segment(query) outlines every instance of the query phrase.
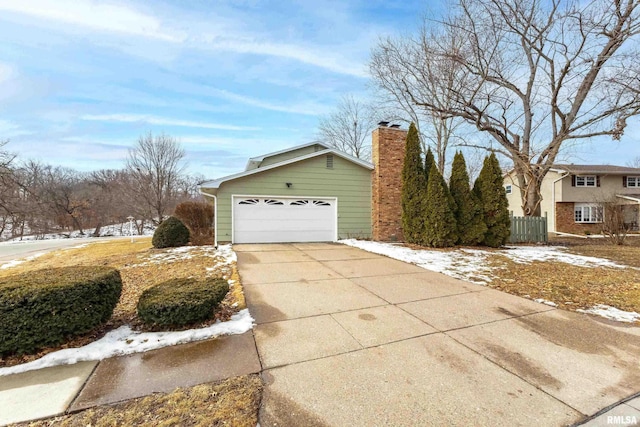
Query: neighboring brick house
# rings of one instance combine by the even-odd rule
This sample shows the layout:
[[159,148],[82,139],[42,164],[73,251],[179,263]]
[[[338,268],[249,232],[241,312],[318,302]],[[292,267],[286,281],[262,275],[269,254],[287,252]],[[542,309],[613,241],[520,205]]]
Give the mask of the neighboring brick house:
[[[553,232],[560,232],[576,234],[597,234],[601,232],[604,212],[601,204],[616,201],[624,205],[625,223],[633,230],[637,231],[640,220],[640,168],[635,168],[606,165],[554,165],[543,180],[541,188],[542,199],[541,206],[542,215],[548,217],[548,231]],[[509,210],[516,216],[523,216],[519,187],[515,174],[512,170],[504,176],[504,184],[509,204]]]

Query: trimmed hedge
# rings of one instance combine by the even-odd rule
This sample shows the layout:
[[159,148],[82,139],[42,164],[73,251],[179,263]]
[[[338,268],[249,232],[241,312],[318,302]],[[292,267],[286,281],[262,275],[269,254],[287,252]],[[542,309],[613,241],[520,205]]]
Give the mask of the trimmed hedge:
[[190,237],[190,233],[187,227],[177,218],[172,216],[163,221],[157,228],[152,239],[152,245],[156,248],[178,247],[187,245]]
[[206,320],[213,316],[215,307],[223,300],[229,290],[229,286],[226,280],[219,278],[193,279],[179,278],[166,281],[144,291],[139,300],[137,306],[138,315],[144,323],[151,325],[170,326],[182,326]]
[[0,278],[0,355],[31,353],[41,348],[60,344],[70,337],[87,332],[109,319],[120,297],[122,289],[122,283],[119,271],[109,267],[98,267],[78,266],[80,267],[53,268]]

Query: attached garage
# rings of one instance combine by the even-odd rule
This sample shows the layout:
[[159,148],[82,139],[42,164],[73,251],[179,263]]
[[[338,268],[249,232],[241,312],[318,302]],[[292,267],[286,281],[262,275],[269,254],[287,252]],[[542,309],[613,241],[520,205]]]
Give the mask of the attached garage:
[[216,242],[248,243],[313,242],[332,242],[344,238],[371,238],[371,176],[372,164],[326,146],[321,143],[316,142],[249,159],[245,171],[219,179],[203,183],[200,188],[202,194],[213,202],[215,207],[215,230]]
[[337,200],[332,198],[272,197],[250,196],[233,196],[233,233],[232,242],[237,243],[268,243],[291,242],[321,242],[337,240]]

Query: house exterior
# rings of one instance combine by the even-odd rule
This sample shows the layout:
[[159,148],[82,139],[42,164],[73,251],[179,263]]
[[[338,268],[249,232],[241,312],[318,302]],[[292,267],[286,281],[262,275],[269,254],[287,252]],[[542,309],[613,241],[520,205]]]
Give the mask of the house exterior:
[[[632,230],[637,230],[640,222],[640,168],[635,168],[606,165],[558,165],[553,166],[543,180],[541,188],[541,214],[547,216],[549,232],[555,232],[577,234],[599,234],[602,230],[602,224],[604,217],[603,203],[617,202],[624,205],[625,224]],[[511,171],[504,176],[504,185],[509,203],[509,209],[514,216],[523,216],[519,187],[514,171]]]
[[402,240],[400,201],[401,177],[406,131],[384,125],[373,131],[372,152],[373,163],[361,160],[316,141],[249,159],[243,172],[205,182],[200,187],[200,193],[214,204],[216,244],[224,242],[239,243],[315,242],[334,241],[345,238],[373,238],[379,240]]

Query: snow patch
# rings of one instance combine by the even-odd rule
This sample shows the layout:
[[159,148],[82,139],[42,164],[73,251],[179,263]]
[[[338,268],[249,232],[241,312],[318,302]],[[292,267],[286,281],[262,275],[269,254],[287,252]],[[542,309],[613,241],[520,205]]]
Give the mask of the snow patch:
[[[95,229],[85,229],[82,235],[79,230],[68,232],[51,233],[40,235],[25,235],[22,237],[11,238],[10,232],[6,232],[0,236],[0,240],[5,239],[12,241],[50,240],[54,239],[83,238],[89,238],[94,237]],[[99,237],[138,236],[152,236],[156,228],[155,226],[149,223],[144,225],[142,234],[138,234],[138,229],[134,226],[133,231],[133,235],[129,233],[129,222],[125,222],[125,223],[113,224],[101,227]],[[28,229],[24,231],[27,234],[31,232]]]
[[631,268],[602,258],[590,257],[566,253],[564,248],[558,247],[550,247],[510,246],[503,250],[492,252],[480,249],[473,249],[433,250],[425,249],[415,250],[401,245],[352,239],[339,240],[340,243],[417,265],[423,268],[445,274],[455,278],[482,285],[489,283],[493,278],[492,270],[488,262],[489,257],[496,255],[504,256],[517,263],[524,264],[536,261],[546,261],[559,262],[588,268],[599,267],[622,268]]
[[558,304],[555,303],[551,301],[540,298],[534,300],[535,302],[547,305],[553,307],[558,307]]
[[615,321],[631,323],[636,322],[640,322],[640,314],[636,312],[630,312],[624,311],[608,305],[600,304],[593,307],[586,309],[577,309],[576,312],[591,314],[600,316]]
[[129,326],[123,326],[108,333],[101,339],[79,348],[65,349],[50,353],[37,360],[28,363],[0,369],[0,376],[14,374],[53,366],[71,364],[84,361],[102,360],[111,357],[143,352],[180,344],[208,339],[223,335],[241,334],[253,329],[254,321],[247,308],[233,315],[228,322],[218,322],[208,327],[183,331],[167,332],[133,332]]
[[23,263],[29,261],[33,260],[45,254],[43,253],[38,253],[22,259],[10,261],[1,265],[0,264],[0,269],[5,269],[14,267]]
[[628,266],[621,265],[606,259],[579,255],[566,252],[566,248],[555,246],[508,246],[506,250],[498,252],[497,253],[505,256],[517,263],[526,264],[535,261],[546,262],[544,261],[559,262],[587,268],[594,267],[628,268]]

